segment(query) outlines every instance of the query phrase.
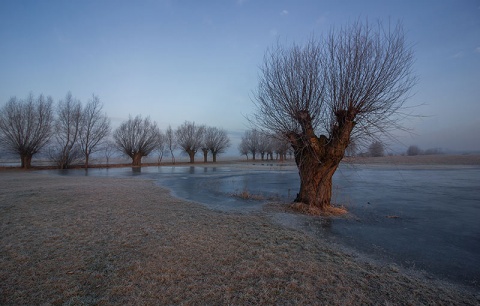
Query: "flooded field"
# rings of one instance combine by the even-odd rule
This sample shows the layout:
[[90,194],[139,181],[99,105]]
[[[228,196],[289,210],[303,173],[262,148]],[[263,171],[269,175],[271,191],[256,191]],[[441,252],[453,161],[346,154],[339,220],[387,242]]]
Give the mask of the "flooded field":
[[[326,219],[281,212],[267,212],[276,221],[286,226],[296,228],[314,235],[320,235],[348,248],[352,248],[377,259],[395,263],[402,266],[422,270],[440,277],[476,287],[480,286],[480,189],[480,167],[459,165],[453,166],[416,166],[362,165],[342,165],[334,177],[334,202],[345,206],[349,211],[349,217]],[[136,168],[94,169],[85,170],[47,171],[52,174],[124,177],[129,176],[156,180],[159,184],[168,188],[178,197],[200,203],[213,209],[239,213],[251,213],[263,211],[263,205],[271,201],[288,203],[293,200],[299,187],[299,178],[295,167],[260,162],[256,164],[237,164],[216,166],[171,166]]]

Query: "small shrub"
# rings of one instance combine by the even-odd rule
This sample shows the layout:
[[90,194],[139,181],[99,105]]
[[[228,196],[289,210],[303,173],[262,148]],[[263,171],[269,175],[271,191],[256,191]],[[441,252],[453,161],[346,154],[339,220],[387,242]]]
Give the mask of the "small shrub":
[[253,200],[260,201],[265,200],[265,197],[261,195],[257,194],[253,194],[247,191],[248,190],[244,190],[240,192],[236,192],[232,193],[232,196],[235,197],[245,200]]

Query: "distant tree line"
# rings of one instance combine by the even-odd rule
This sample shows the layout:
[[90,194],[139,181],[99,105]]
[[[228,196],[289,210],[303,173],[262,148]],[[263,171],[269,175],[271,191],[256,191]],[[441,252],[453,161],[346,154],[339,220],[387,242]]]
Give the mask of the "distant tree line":
[[[291,157],[293,154],[293,150],[289,142],[283,137],[270,133],[266,133],[256,129],[246,130],[238,147],[239,153],[249,159],[250,156],[254,160],[256,160],[258,156],[262,160],[271,160],[276,159],[281,161],[287,159],[287,156]],[[352,139],[346,149],[346,156],[379,157],[385,156],[385,146],[381,141],[377,140],[373,141],[370,145],[362,144],[366,147],[366,151],[357,154],[358,146],[356,139]],[[433,150],[428,150],[424,152],[430,152]]]
[[361,152],[357,154],[357,143],[354,141],[351,142],[347,148],[346,151],[348,154],[348,156],[372,157],[380,157],[385,156],[385,148],[384,144],[380,141],[379,140],[375,140],[366,148],[367,150],[363,152]]
[[[378,157],[385,156],[385,151],[384,144],[379,140],[373,142],[368,146],[367,151],[358,154],[358,156],[365,157]],[[405,153],[401,153],[401,155],[413,156],[422,155],[434,155],[443,154],[442,149],[438,148],[432,148],[424,150],[420,149],[417,145],[412,145],[408,147]],[[356,146],[355,142],[351,142],[349,147],[351,146],[350,151],[347,147],[347,151],[349,156],[356,156]],[[389,155],[393,155],[391,152]]]
[[156,122],[152,121],[149,117],[143,118],[139,115],[135,117],[130,117],[112,132],[110,120],[103,111],[103,106],[98,96],[92,95],[91,99],[84,105],[69,92],[66,96],[55,105],[51,96],[46,97],[42,94],[35,98],[33,94],[29,94],[26,99],[19,99],[12,97],[0,110],[0,150],[15,154],[20,157],[22,168],[31,168],[32,157],[39,152],[43,152],[61,169],[69,168],[72,164],[84,163],[84,167],[88,169],[90,157],[93,153],[103,151],[108,163],[114,151],[118,151],[131,158],[133,166],[141,166],[141,159],[155,151],[159,151],[159,163],[165,153],[170,153],[173,163],[175,163],[174,151],[178,148],[185,152],[193,164],[197,151],[202,150],[205,163],[210,152],[215,163],[218,155],[223,153],[231,144],[226,131],[220,128],[201,125],[186,121],[179,127],[175,131],[169,126],[164,133],[159,129]]
[[420,149],[419,147],[415,145],[410,145],[406,152],[407,157],[408,156],[425,155],[432,155],[443,154],[443,151],[439,148],[432,148],[424,150]]
[[250,154],[254,161],[258,155],[263,160],[273,160],[275,155],[275,159],[282,161],[287,159],[287,154],[292,154],[290,143],[282,137],[280,137],[274,134],[269,134],[261,132],[255,129],[252,129],[245,132],[238,147],[238,149],[241,155],[245,155],[248,160]]

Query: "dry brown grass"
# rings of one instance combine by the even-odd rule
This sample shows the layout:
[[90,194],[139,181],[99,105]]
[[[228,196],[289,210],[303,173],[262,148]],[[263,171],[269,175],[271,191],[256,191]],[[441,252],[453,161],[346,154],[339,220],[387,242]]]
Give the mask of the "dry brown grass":
[[230,194],[230,196],[242,199],[242,200],[261,201],[274,201],[278,199],[277,197],[273,196],[265,196],[261,194],[252,193],[245,189],[245,190],[238,192],[234,192]]
[[336,206],[332,205],[323,210],[317,207],[303,203],[299,202],[295,202],[290,205],[290,207],[293,211],[298,212],[309,215],[327,217],[332,217],[344,215],[348,213],[348,212],[345,207]]
[[262,213],[240,215],[211,211],[199,205],[174,198],[164,189],[155,186],[153,182],[131,179],[50,176],[38,173],[16,171],[0,173],[0,305],[48,304],[59,305],[95,304],[100,305],[199,305],[240,305],[263,304],[291,305],[406,304],[476,304],[480,302],[473,293],[448,284],[407,275],[395,266],[381,266],[361,261],[336,249],[321,239],[273,223]]
[[244,190],[240,192],[235,192],[230,195],[244,200],[248,200],[261,201],[265,200],[265,197],[259,194],[250,193],[249,191],[245,190]]

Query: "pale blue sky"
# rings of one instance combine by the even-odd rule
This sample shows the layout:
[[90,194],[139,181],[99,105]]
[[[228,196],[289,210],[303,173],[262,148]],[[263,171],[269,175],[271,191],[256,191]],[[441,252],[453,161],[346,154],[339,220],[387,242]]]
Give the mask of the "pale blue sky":
[[331,26],[340,26],[360,18],[402,21],[409,40],[414,46],[416,60],[414,68],[419,77],[419,84],[414,88],[415,96],[409,100],[409,105],[426,104],[416,109],[417,113],[428,116],[422,119],[414,118],[404,123],[417,134],[398,137],[405,145],[416,144],[423,148],[438,147],[449,149],[480,150],[480,0],[354,1],[271,1],[237,0],[213,1],[84,1],[80,0],[42,1],[0,0],[0,104],[4,103],[12,96],[23,98],[31,91],[36,95],[42,93],[52,96],[57,103],[69,91],[84,103],[94,93],[99,96],[115,127],[130,115],[151,116],[163,130],[170,124],[175,128],[186,120],[224,128],[230,132],[235,144],[230,153],[236,154],[236,140],[249,126],[244,116],[253,111],[252,92],[257,86],[259,69],[265,50],[278,40],[302,43],[313,34],[320,35],[330,30]]

